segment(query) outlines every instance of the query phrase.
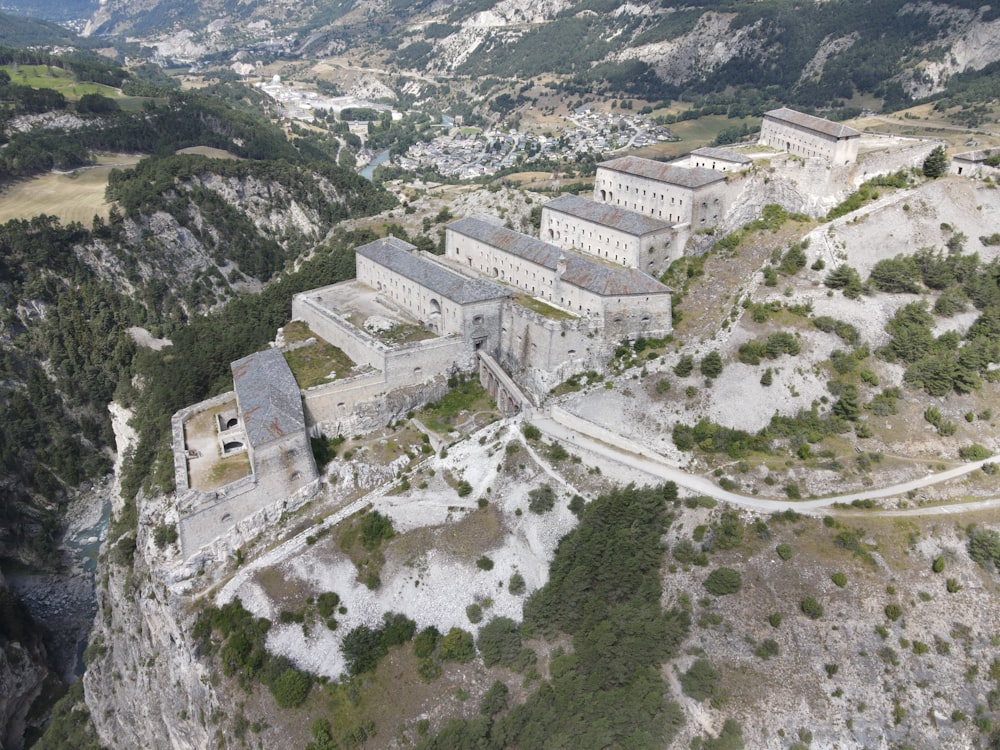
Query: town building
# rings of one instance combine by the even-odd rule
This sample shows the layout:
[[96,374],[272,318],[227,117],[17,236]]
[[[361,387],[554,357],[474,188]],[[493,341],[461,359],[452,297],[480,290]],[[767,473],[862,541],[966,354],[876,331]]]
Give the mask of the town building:
[[593,198],[598,202],[638,212],[674,225],[685,225],[692,231],[712,228],[722,219],[727,204],[726,175],[718,171],[695,167],[683,167],[633,156],[624,156],[597,164]]
[[762,123],[759,143],[797,156],[822,159],[832,166],[850,165],[856,162],[860,140],[860,132],[848,126],[786,108],[779,108],[765,113]]
[[542,206],[540,232],[542,239],[564,249],[575,249],[583,253],[625,266],[641,269],[653,275],[681,255],[683,249],[677,241],[677,231],[670,224],[640,213],[593,201],[566,193]]

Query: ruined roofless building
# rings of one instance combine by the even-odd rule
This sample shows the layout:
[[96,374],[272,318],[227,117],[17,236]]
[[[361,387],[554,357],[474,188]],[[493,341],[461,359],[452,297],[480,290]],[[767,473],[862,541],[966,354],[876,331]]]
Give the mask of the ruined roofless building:
[[856,162],[860,138],[860,132],[848,126],[786,108],[780,108],[765,113],[762,123],[759,143],[798,156],[822,159],[832,166],[850,165]]

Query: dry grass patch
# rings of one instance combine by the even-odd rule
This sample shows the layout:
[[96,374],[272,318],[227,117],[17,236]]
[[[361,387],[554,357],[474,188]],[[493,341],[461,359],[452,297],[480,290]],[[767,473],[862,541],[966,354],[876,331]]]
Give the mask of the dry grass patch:
[[286,576],[280,567],[269,567],[258,570],[255,574],[253,580],[262,588],[269,599],[281,610],[295,610],[302,606],[307,598],[313,594],[304,581]]
[[95,215],[108,219],[110,205],[105,198],[108,176],[112,168],[131,166],[138,162],[135,157],[107,157],[98,160],[105,162],[96,166],[79,169],[67,174],[49,173],[15,183],[0,194],[0,224],[13,219],[24,219],[43,214],[57,216],[63,224],[75,221],[89,227]]
[[387,545],[386,553],[405,564],[420,559],[427,550],[436,549],[471,563],[487,551],[501,546],[507,533],[501,515],[494,505],[490,504],[485,507],[468,512],[458,521],[438,526],[417,528],[394,539]]
[[249,459],[247,452],[242,452],[237,454],[218,459],[211,469],[208,479],[208,485],[202,489],[215,489],[226,485],[237,480],[250,475],[251,471]]

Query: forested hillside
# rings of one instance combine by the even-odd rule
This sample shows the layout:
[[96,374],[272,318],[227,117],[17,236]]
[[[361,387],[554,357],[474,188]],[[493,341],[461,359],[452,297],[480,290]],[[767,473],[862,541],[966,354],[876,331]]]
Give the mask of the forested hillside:
[[[0,330],[0,467],[5,499],[0,508],[0,557],[51,566],[59,528],[60,506],[81,482],[107,471],[111,437],[106,405],[115,396],[131,399],[136,350],[127,328],[140,325],[167,337],[215,306],[267,281],[322,241],[341,219],[377,212],[393,204],[392,198],[352,172],[324,162],[308,164],[276,128],[251,113],[211,96],[160,92],[139,112],[110,111],[83,117],[83,126],[73,131],[35,129],[13,134],[0,156],[8,178],[87,162],[93,149],[162,154],[142,161],[136,169],[113,173],[107,193],[117,204],[108,221],[97,219],[92,227],[62,225],[53,217],[40,216],[0,226],[0,295],[4,312]],[[12,103],[10,114],[57,110],[68,105],[56,92],[1,81]],[[126,76],[113,66],[9,50],[2,61],[73,67],[78,76],[91,79]],[[228,362],[263,344],[260,335],[248,340],[235,337],[224,355],[206,359],[218,372],[197,380],[200,390],[215,382]],[[172,155],[176,149],[194,145],[218,147],[243,159],[217,160],[194,155]],[[287,290],[261,325],[270,335],[288,312]],[[340,265],[337,278],[351,271]]]

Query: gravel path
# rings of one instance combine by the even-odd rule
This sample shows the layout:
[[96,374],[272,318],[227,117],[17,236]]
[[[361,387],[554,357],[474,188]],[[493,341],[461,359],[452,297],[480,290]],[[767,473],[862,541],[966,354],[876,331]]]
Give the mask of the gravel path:
[[[604,458],[643,472],[721,501],[760,512],[773,513],[790,509],[807,513],[828,509],[836,503],[849,503],[854,500],[878,499],[895,496],[972,473],[996,458],[976,461],[910,481],[875,489],[802,501],[768,499],[742,495],[722,489],[708,478],[681,470],[677,465],[652,450],[639,446],[625,437],[615,436],[613,444],[586,434],[579,423],[584,421],[577,417],[573,429],[561,424],[559,410],[547,413],[537,412],[527,417],[530,422],[549,437],[572,443],[575,448],[587,450]],[[1000,497],[972,503],[955,503],[927,508],[875,511],[880,515],[934,515],[1000,507]],[[594,434],[601,435],[605,430],[594,425]]]

